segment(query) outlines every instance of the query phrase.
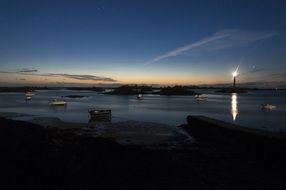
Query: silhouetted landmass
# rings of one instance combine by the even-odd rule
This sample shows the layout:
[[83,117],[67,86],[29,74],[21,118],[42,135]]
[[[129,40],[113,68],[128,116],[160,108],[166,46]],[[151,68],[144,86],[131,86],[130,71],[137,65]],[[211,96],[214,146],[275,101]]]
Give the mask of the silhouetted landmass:
[[[145,147],[132,145],[124,146],[117,143],[112,139],[98,138],[75,134],[71,131],[62,131],[56,128],[44,128],[34,124],[0,118],[0,147],[1,155],[0,160],[1,186],[7,189],[55,189],[59,190],[90,189],[147,189],[151,187],[162,189],[189,189],[212,190],[271,189],[284,190],[286,186],[286,175],[285,150],[271,151],[271,143],[265,149],[265,144],[261,145],[254,138],[249,146],[239,143],[234,146],[230,143],[221,143],[199,140],[195,143],[179,149],[150,149]],[[229,141],[233,139],[223,138]]]
[[151,86],[144,85],[140,86],[135,85],[137,86],[135,88],[139,90],[140,92],[147,93],[151,93],[153,91],[153,87]]
[[153,90],[151,86],[145,86],[129,85],[123,85],[119,87],[114,89],[113,91],[107,93],[107,94],[116,95],[132,95],[143,94],[147,94],[152,93],[152,89]]
[[83,90],[94,91],[99,92],[103,92],[106,90],[104,88],[100,87],[69,87],[65,89],[72,90],[77,90],[78,91]]
[[25,92],[29,91],[42,90],[49,90],[52,88],[44,87],[0,87],[0,92]]
[[183,86],[179,86],[169,87],[170,86],[166,87],[160,88],[160,91],[158,92],[156,92],[156,94],[165,95],[197,95],[201,93],[197,93],[194,91],[188,89],[190,88]]
[[150,86],[125,85],[124,85],[117,88],[112,91],[107,93],[107,94],[120,95],[127,95],[146,94],[151,94],[170,95],[193,95],[200,94],[190,90],[188,87],[184,86],[180,86],[168,87],[158,88],[160,89],[159,92],[153,92],[153,88]]
[[[26,86],[22,87],[0,87],[0,93],[3,92],[25,92],[31,90],[59,90],[63,89],[74,90],[79,90],[77,91],[83,90],[99,92],[104,92],[106,88],[107,89],[111,89],[115,90],[119,88],[118,92],[128,95],[132,95],[140,93],[143,94],[149,94],[153,93],[154,90],[159,90],[163,89],[159,87],[155,87],[144,85],[124,85],[116,88],[112,87],[59,87],[30,87]],[[220,90],[217,92],[224,92],[231,93],[231,87],[226,87],[206,86],[200,86],[193,85],[189,86],[180,86],[180,87],[191,90],[198,89],[216,89]],[[286,89],[274,88],[255,88],[243,87],[239,87],[239,90],[246,91],[265,91],[282,90],[286,90]],[[124,90],[126,90],[126,93],[124,93]],[[132,91],[129,90],[132,89]]]
[[116,88],[112,91],[107,93],[107,94],[116,95],[135,95],[139,93],[137,90],[135,90],[133,86],[126,85],[122,85],[124,86],[121,86],[117,88]]

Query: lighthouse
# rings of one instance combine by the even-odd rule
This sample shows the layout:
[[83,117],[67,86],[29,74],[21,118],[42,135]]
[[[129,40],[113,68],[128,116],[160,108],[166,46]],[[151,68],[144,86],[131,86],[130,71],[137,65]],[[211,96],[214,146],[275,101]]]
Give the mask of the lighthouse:
[[236,78],[238,74],[239,65],[238,65],[235,71],[232,73],[233,77],[233,88],[236,88]]
[[236,82],[237,72],[236,70],[233,74],[233,88],[237,87],[236,86]]

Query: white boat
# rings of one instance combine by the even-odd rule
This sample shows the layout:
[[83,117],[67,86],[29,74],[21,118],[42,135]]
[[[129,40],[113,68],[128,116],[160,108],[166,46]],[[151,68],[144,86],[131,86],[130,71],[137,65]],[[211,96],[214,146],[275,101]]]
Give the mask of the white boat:
[[36,94],[32,91],[26,91],[25,94],[26,96],[30,96],[30,97]]
[[138,94],[137,97],[137,99],[143,99],[143,95],[142,94]]
[[276,106],[275,105],[267,104],[261,104],[260,108],[264,110],[275,110],[276,108]]
[[64,100],[62,100],[54,99],[50,101],[49,104],[50,105],[55,105],[53,106],[61,105],[65,105],[68,103]]
[[207,100],[207,96],[198,95],[194,96],[196,97],[197,101],[206,101]]
[[25,100],[31,100],[33,98],[30,96],[26,96]]

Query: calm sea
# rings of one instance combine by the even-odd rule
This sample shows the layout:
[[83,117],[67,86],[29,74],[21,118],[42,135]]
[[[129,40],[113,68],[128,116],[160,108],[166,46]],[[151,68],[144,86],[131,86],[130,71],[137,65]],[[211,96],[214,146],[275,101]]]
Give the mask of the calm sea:
[[[166,96],[148,95],[144,96],[143,100],[137,100],[135,96],[126,96],[104,95],[93,92],[86,91],[54,90],[56,91],[37,91],[31,101],[25,101],[25,97],[23,93],[0,93],[0,112],[10,112],[23,113],[47,117],[57,117],[65,121],[86,123],[89,119],[88,108],[108,109],[112,109],[112,121],[118,121],[131,120],[164,123],[172,126],[176,126],[185,123],[187,115],[203,115],[222,120],[250,127],[271,130],[286,130],[286,91],[254,91],[244,94],[222,94],[216,93],[211,90],[204,90],[198,91],[203,93],[208,97],[207,101],[199,102],[193,96]],[[47,103],[53,98],[59,98],[68,95],[82,95],[88,97],[76,99],[65,98],[68,102],[67,107],[52,107]],[[272,111],[261,110],[259,106],[263,103],[268,103],[277,105],[276,110]]]

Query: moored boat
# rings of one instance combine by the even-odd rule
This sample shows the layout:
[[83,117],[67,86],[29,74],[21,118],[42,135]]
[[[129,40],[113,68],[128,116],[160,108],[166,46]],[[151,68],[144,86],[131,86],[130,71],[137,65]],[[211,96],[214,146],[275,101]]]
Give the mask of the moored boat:
[[25,90],[25,95],[27,96],[31,96],[30,97],[34,95],[35,95],[35,91],[31,90],[27,90],[26,92]]
[[207,100],[207,96],[199,95],[197,95],[195,96],[197,101],[206,101]]
[[260,107],[262,110],[275,110],[276,108],[276,106],[275,105],[267,104],[261,104]]
[[25,100],[31,100],[33,98],[30,96],[26,96]]
[[68,103],[64,100],[62,100],[54,99],[50,101],[49,104],[50,105],[56,106],[59,105],[60,106],[65,105]]
[[90,108],[89,110],[88,108],[89,115],[90,113],[91,121],[111,121],[111,110],[108,109],[104,110],[92,108]]
[[138,94],[137,97],[137,99],[143,99],[143,95],[142,94]]
[[110,115],[111,117],[111,110],[107,109],[108,110],[103,110],[91,108],[89,109],[88,110],[89,114],[92,116],[101,116],[102,114],[102,116],[106,115]]

